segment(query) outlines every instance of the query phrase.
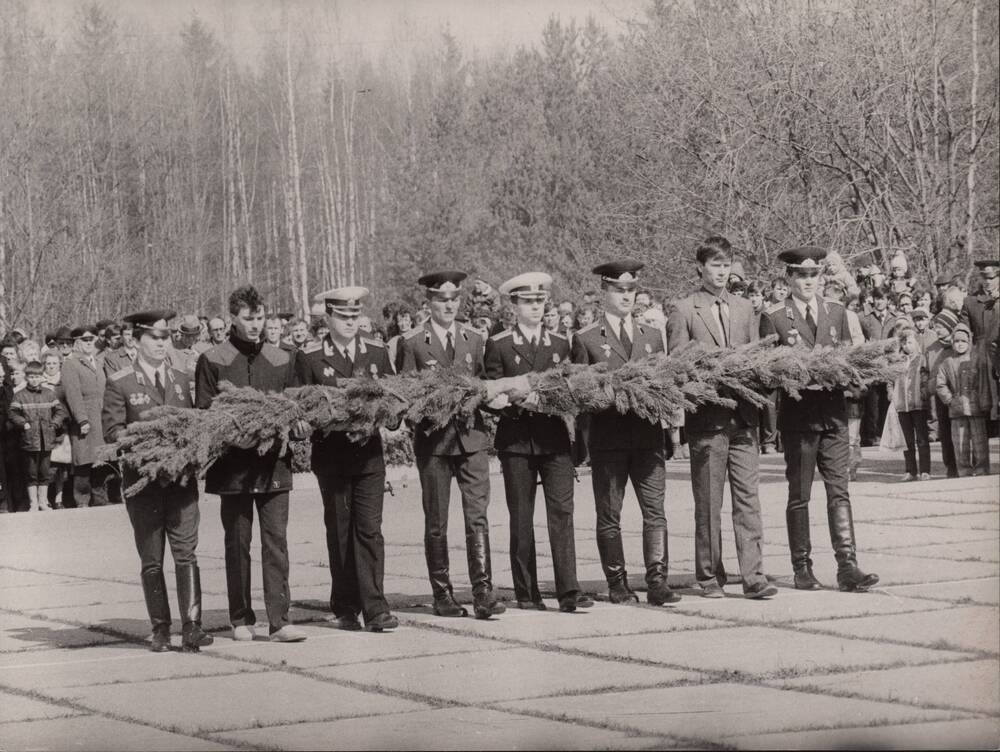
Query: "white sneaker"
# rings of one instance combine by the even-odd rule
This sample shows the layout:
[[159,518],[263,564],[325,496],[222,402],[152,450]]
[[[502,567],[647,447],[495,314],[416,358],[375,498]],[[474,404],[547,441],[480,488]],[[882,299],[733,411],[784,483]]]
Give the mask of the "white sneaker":
[[252,625],[239,625],[232,628],[232,639],[236,641],[252,641],[255,637],[255,633]]
[[283,627],[270,635],[270,640],[278,642],[300,642],[306,640],[306,634],[293,625],[290,624]]
[[931,475],[928,473],[921,473],[920,476],[920,480],[923,481],[931,480]]
[[916,481],[916,476],[911,473],[907,473],[900,477],[900,481],[904,482]]

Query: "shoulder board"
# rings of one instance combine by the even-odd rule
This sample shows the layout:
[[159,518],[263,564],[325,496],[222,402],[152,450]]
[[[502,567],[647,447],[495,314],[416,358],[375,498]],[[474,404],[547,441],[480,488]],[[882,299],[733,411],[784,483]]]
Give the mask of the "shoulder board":
[[362,336],[361,340],[365,345],[375,347],[382,348],[386,347],[385,343],[379,340],[375,339],[370,339]]
[[458,329],[459,329],[465,334],[473,335],[477,337],[482,338],[482,336],[480,332],[471,326],[463,323],[459,325]]
[[168,366],[171,376],[176,380],[185,381],[189,381],[193,379],[193,375],[187,371],[172,366]]
[[561,340],[565,340],[568,338],[564,334],[557,332],[553,331],[549,331],[548,334],[551,337],[556,338]]
[[402,336],[404,340],[408,340],[413,338],[423,333],[424,329],[423,325],[418,327],[414,327],[404,334]]
[[576,335],[583,334],[597,328],[600,322],[594,322],[576,331]]
[[109,378],[114,381],[119,381],[127,376],[133,372],[133,368],[131,364],[130,365],[119,370],[114,373]]
[[512,330],[505,330],[503,331],[491,336],[489,340],[496,342],[508,337],[512,335]]
[[768,307],[765,312],[769,314],[778,312],[782,311],[785,307],[785,301],[780,303],[776,303]]
[[318,342],[314,341],[307,344],[305,348],[302,350],[303,354],[308,354],[316,352],[322,350],[323,347],[322,342]]

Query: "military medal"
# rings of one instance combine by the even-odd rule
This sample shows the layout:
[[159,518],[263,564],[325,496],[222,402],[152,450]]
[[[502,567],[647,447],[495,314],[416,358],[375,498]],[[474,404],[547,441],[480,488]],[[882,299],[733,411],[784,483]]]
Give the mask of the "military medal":
[[374,379],[378,376],[378,368],[376,364],[372,363],[371,365],[370,363],[370,371]]
[[473,361],[471,353],[466,353],[465,358],[465,362],[469,365],[471,365]]
[[788,332],[788,344],[793,345],[797,343],[799,336],[797,329],[791,328]]
[[323,371],[324,377],[331,377],[335,376],[335,369],[331,367],[325,367]]
[[652,353],[652,349],[651,344],[647,343],[646,342],[644,350],[645,349],[646,354],[650,354]]
[[521,359],[519,355],[515,355],[514,361],[515,365],[520,363]]
[[831,339],[832,339],[834,343],[838,343],[838,336],[836,327],[831,325],[830,330]]
[[557,353],[553,353],[552,358],[554,364],[558,364],[561,360],[559,354]]
[[605,358],[610,358],[611,348],[609,344],[603,344],[601,347],[605,354]]

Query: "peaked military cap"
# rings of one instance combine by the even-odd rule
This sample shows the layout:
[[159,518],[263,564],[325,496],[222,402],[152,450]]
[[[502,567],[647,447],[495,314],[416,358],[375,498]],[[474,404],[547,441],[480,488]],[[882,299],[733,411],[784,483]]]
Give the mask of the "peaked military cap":
[[986,259],[984,260],[978,260],[974,262],[976,267],[982,270],[983,276],[991,279],[999,274],[1000,274],[1000,260],[992,259]]
[[73,339],[72,331],[69,326],[63,325],[56,329],[54,333],[56,342],[67,342]]
[[95,325],[87,324],[76,327],[70,331],[70,338],[76,340],[88,335],[93,336],[97,336],[97,331]]
[[359,286],[343,286],[345,287],[334,288],[317,294],[314,298],[314,302],[322,303],[328,313],[344,316],[359,316],[363,306],[363,301],[369,294],[369,289]]
[[99,333],[106,329],[107,327],[116,323],[113,319],[102,319],[96,322],[95,327],[98,332]]
[[546,299],[552,284],[552,278],[549,274],[542,272],[529,272],[512,277],[500,285],[499,290],[500,294],[523,299]]
[[287,322],[295,318],[295,314],[291,312],[281,312],[276,314],[277,318]]
[[944,273],[940,273],[936,278],[934,282],[934,286],[946,286],[950,284],[951,280],[951,276]]
[[779,261],[784,262],[789,270],[811,270],[820,271],[820,263],[827,257],[827,250],[816,246],[803,246],[782,251],[778,256]]
[[178,329],[182,334],[191,335],[200,333],[201,329],[201,325],[198,317],[192,314],[189,314],[182,317],[178,324]]
[[424,286],[428,295],[442,295],[450,297],[456,297],[461,294],[461,284],[468,276],[463,272],[450,270],[436,272],[424,275],[418,279],[418,284]]
[[153,309],[134,313],[124,317],[125,321],[130,322],[137,337],[141,337],[143,333],[150,333],[156,336],[169,337],[172,332],[167,322],[177,314],[173,310],[165,309]]
[[611,262],[595,266],[592,270],[593,274],[600,275],[602,282],[623,286],[635,287],[638,279],[638,272],[646,266],[641,262],[627,259]]

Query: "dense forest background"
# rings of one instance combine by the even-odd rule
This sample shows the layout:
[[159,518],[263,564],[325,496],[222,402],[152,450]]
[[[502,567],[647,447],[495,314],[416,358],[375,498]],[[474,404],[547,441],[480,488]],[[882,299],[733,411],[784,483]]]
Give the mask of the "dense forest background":
[[194,15],[170,34],[144,33],[137,23],[97,3],[80,3],[68,32],[50,30],[23,1],[0,0],[0,319],[36,329],[168,303],[182,311],[219,312],[231,287],[248,279],[267,293],[275,308],[305,312],[315,291],[349,282],[371,287],[377,303],[414,296],[414,277],[436,267],[457,267],[498,282],[516,270],[551,270],[563,295],[591,286],[587,270],[598,259],[625,254],[648,263],[647,283],[660,294],[677,294],[690,282],[692,247],[706,233],[725,233],[751,271],[768,271],[776,252],[792,244],[821,243],[860,263],[880,263],[901,247],[921,271],[964,270],[975,257],[998,255],[998,8],[986,0],[713,0],[652,2],[613,36],[592,20],[550,22],[534,44],[472,55],[446,31],[400,65],[312,43],[308,13],[284,13],[282,33],[267,35],[251,59],[226,47],[218,30]]

